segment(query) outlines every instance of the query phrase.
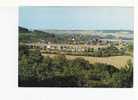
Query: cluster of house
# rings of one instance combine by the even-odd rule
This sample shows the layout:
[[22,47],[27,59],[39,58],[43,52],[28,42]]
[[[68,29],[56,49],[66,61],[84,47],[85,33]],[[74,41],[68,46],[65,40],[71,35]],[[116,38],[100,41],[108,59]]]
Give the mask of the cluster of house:
[[111,43],[116,43],[120,45],[122,45],[123,42],[120,40],[114,40],[116,41],[111,40],[110,41],[109,43],[106,42],[110,40],[102,40],[104,39],[100,40],[95,40],[98,42],[94,45],[95,44],[86,44],[88,43],[84,44],[54,44],[49,42],[47,43],[42,42],[32,43],[27,43],[25,44],[31,48],[38,48],[42,50],[55,51],[63,51],[74,52],[78,52],[91,51],[95,51],[101,48],[103,48],[107,47],[111,45]]
[[29,44],[25,44],[27,45],[31,48],[38,48],[42,50],[52,50],[65,51],[78,52],[82,52],[90,50],[90,49],[97,50],[100,48],[108,47],[110,45],[94,45],[82,44],[78,45],[64,44],[56,44],[46,43],[48,44],[44,43],[27,43]]

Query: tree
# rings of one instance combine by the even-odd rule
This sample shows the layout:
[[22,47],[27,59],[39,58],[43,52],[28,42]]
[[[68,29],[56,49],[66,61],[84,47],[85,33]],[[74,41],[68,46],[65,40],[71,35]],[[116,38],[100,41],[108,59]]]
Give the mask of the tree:
[[111,65],[103,64],[99,63],[95,64],[91,64],[87,61],[82,58],[78,58],[70,60],[65,57],[64,55],[60,55],[53,57],[43,57],[41,54],[40,50],[32,50],[28,48],[25,46],[19,46],[19,52],[20,56],[19,63],[19,86],[49,86],[68,87],[121,87],[119,88],[126,87],[132,87],[133,85],[133,66],[132,61],[128,61],[128,65],[124,68],[120,69],[118,69]]
[[131,61],[128,61],[128,65],[124,68],[121,68],[119,72],[113,73],[112,77],[111,81],[112,80],[111,84],[113,84],[113,87],[133,87],[133,65]]

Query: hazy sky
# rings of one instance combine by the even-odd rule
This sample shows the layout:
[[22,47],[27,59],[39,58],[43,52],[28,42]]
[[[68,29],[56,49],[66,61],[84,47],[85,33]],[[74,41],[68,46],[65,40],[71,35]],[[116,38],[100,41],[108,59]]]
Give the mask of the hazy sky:
[[77,7],[67,6],[69,7],[61,6],[57,7],[51,6],[43,7],[35,6],[33,7],[20,7],[19,10],[19,25],[22,26],[29,28],[44,29],[92,29],[90,30],[97,29],[126,29],[133,30],[133,8],[129,7],[86,7],[78,6],[80,7],[75,6]]

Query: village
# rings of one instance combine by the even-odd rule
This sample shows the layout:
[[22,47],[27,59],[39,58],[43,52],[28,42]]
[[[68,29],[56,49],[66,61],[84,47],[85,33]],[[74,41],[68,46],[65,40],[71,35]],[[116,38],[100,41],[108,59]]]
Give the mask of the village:
[[123,48],[126,44],[127,46],[127,42],[124,41],[120,39],[113,40],[103,39],[96,39],[90,42],[85,43],[81,44],[79,44],[74,40],[76,39],[72,39],[73,41],[73,42],[69,44],[61,43],[63,44],[56,43],[58,44],[54,43],[50,43],[52,42],[45,43],[44,41],[40,42],[32,43],[25,43],[25,46],[26,44],[29,48],[36,49],[36,48],[41,50],[45,51],[45,50],[50,52],[55,51],[70,52],[82,52],[89,51],[87,52],[92,51],[90,52],[96,51],[102,48],[106,48],[112,45],[116,46],[118,49]]

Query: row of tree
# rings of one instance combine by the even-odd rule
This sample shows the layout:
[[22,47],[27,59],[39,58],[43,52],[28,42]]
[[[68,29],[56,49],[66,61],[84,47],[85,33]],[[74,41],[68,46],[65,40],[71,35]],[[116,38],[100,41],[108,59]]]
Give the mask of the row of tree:
[[[96,49],[92,48],[88,48],[88,50],[86,47],[85,51],[74,51],[60,50],[61,51],[57,50],[47,50],[46,48],[42,48],[36,47],[38,49],[42,50],[42,53],[57,54],[58,54],[62,51],[63,54],[70,55],[81,56],[85,56],[100,57],[106,57],[115,56],[130,55],[129,53],[128,55],[128,48],[124,47],[122,48],[118,48],[115,46],[112,45],[108,47],[104,47]],[[30,49],[32,49],[32,46],[29,46]],[[129,52],[133,52],[131,51],[129,51]]]

